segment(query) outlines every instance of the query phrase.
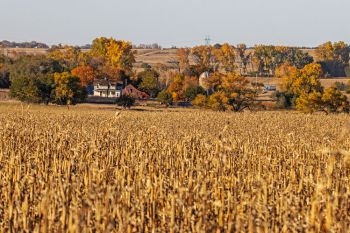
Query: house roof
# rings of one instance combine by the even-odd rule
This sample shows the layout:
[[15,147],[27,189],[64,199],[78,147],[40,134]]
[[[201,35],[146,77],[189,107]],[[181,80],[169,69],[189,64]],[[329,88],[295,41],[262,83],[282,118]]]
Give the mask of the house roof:
[[139,90],[131,84],[127,85],[123,90],[123,94],[128,95],[130,95],[138,98],[142,98],[147,97],[148,99],[149,95],[148,94]]
[[113,86],[119,84],[123,84],[123,82],[121,81],[108,80],[102,79],[98,79],[100,80],[95,80],[93,84],[96,85],[111,85]]

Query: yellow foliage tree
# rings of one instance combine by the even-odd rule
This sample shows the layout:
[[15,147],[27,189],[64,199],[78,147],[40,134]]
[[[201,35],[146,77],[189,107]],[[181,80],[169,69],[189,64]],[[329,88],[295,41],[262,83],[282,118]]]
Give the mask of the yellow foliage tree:
[[281,88],[283,91],[292,93],[296,95],[308,94],[314,91],[322,91],[322,87],[319,80],[322,76],[322,70],[321,65],[316,63],[312,63],[307,65],[302,69],[298,70],[297,68],[286,65],[282,66],[278,72],[282,78]]
[[198,67],[200,72],[204,72],[212,70],[214,70],[217,63],[217,60],[215,56],[214,57],[213,48],[210,46],[197,46],[193,48],[192,49],[191,54],[195,63]]
[[94,40],[90,52],[91,56],[95,58],[99,63],[99,68],[100,72],[107,74],[112,79],[117,79],[120,72],[123,72],[127,74],[131,75],[132,71],[133,64],[135,61],[135,53],[132,49],[132,43],[120,40],[116,40],[112,38],[109,39],[102,37]]
[[225,43],[218,49],[216,49],[215,48],[214,53],[221,65],[221,66],[225,71],[226,72],[234,72],[236,68],[235,62],[236,60],[236,52],[235,47],[229,44]]
[[350,53],[350,46],[345,43],[346,42],[341,41],[333,43],[331,42],[325,42],[327,43],[321,45],[317,48],[315,52],[318,60],[322,63],[323,68],[327,74],[328,75],[335,76],[337,77],[346,75],[345,70],[346,67],[349,67]]
[[348,112],[349,110],[349,103],[347,97],[340,91],[335,87],[331,87],[326,89],[323,93],[319,92],[314,92],[307,94],[302,94],[296,101],[296,105],[297,109],[307,113],[311,113],[317,111],[322,111],[327,113]]
[[222,92],[217,92],[208,97],[208,107],[209,107],[214,110],[218,111],[222,111],[231,110],[232,108],[232,107],[229,102],[230,101],[226,93]]
[[321,110],[323,105],[322,100],[322,93],[317,91],[314,91],[310,93],[302,93],[296,100],[296,107],[297,109],[306,113],[310,113]]
[[72,69],[78,65],[80,61],[81,55],[82,57],[80,48],[68,46],[64,48],[58,48],[53,50],[49,52],[48,57],[55,60],[59,61],[61,64],[65,66],[65,68],[69,70]]
[[[210,90],[216,94],[213,98],[217,98],[223,94],[225,94],[227,101],[228,102],[224,102],[232,107],[226,108],[237,112],[250,107],[254,104],[254,102],[256,95],[256,91],[249,87],[249,82],[247,79],[236,73],[232,73],[222,74],[217,72],[212,74],[206,82],[206,86],[208,86]],[[212,108],[211,104],[208,106]],[[215,93],[221,93],[219,95]]]
[[200,107],[205,107],[207,104],[207,97],[205,95],[201,94],[197,95],[195,99],[192,102],[191,101],[192,105]]
[[168,88],[167,91],[171,93],[173,97],[173,100],[176,101],[180,100],[183,94],[183,86],[185,78],[182,74],[178,73],[173,77],[173,81]]
[[83,100],[86,96],[86,90],[80,85],[80,81],[78,77],[74,76],[67,72],[62,72],[64,73],[56,73],[53,75],[53,79],[55,87],[53,95],[54,102],[58,104],[67,105],[74,104]]
[[325,90],[322,96],[322,101],[324,106],[324,110],[328,113],[345,112],[349,112],[349,102],[347,96],[345,95],[335,87],[330,87]]

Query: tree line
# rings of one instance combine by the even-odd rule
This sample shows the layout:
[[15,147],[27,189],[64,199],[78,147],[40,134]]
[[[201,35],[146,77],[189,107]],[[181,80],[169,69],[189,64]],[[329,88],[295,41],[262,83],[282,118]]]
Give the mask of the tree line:
[[34,41],[30,42],[24,42],[20,43],[16,42],[12,42],[5,40],[1,41],[0,42],[0,48],[44,48],[46,49],[50,47],[47,44]]
[[[278,107],[289,108],[295,108],[306,112],[319,111],[331,112],[348,111],[348,105],[347,98],[337,86],[325,89],[320,82],[320,78],[341,75],[345,74],[349,66],[349,46],[343,42],[332,43],[328,42],[315,49],[315,59],[303,50],[291,47],[258,45],[251,49],[242,43],[236,46],[227,44],[178,49],[176,64],[179,69],[173,70],[162,64],[153,65],[143,64],[141,70],[135,70],[133,66],[135,62],[135,50],[130,42],[102,37],[94,40],[91,45],[91,50],[83,51],[78,47],[72,47],[68,46],[50,49],[46,56],[23,56],[13,60],[5,57],[0,57],[0,88],[10,86],[12,96],[22,101],[40,103],[73,104],[81,102],[86,98],[88,86],[98,79],[106,79],[116,81],[126,81],[168,106],[176,102],[187,101],[196,106],[221,111],[240,111],[244,109],[257,107],[257,97],[262,93],[262,87],[256,83],[250,83],[245,76],[268,76],[281,78],[282,82],[281,90],[273,95]],[[123,97],[128,104],[134,102]]]
[[281,91],[275,92],[273,97],[277,103],[277,107],[284,108],[294,108],[306,112],[323,111],[328,113],[335,112],[349,112],[349,103],[345,94],[336,85],[325,89],[321,84],[320,79],[326,77],[345,76],[349,65],[350,46],[342,42],[328,42],[315,49],[316,59],[300,49],[291,47],[258,45],[249,50],[246,45],[242,44],[235,46],[228,44],[209,46],[197,46],[193,48],[178,49],[178,73],[173,76],[172,81],[162,93],[161,98],[165,102],[184,100],[192,101],[192,105],[223,111],[229,110],[240,111],[246,108],[257,107],[257,98],[262,92],[262,87],[256,83],[249,83],[245,76],[257,76],[277,77],[282,79]]

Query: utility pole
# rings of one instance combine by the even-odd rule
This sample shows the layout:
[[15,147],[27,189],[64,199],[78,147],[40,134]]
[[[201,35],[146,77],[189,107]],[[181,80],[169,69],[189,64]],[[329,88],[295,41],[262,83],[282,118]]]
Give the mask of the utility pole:
[[205,37],[204,42],[205,40],[205,45],[208,46],[211,44],[211,39],[209,35]]

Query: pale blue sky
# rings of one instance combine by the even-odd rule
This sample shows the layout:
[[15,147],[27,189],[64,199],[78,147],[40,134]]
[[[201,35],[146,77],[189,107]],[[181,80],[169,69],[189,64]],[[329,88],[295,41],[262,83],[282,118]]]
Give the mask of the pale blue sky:
[[82,45],[90,42],[94,37],[105,36],[128,40],[136,44],[157,42],[164,46],[176,45],[181,46],[190,46],[204,43],[203,39],[206,35],[210,35],[214,42],[229,42],[233,44],[244,42],[250,45],[263,43],[304,46],[315,46],[328,40],[335,41],[342,40],[350,42],[350,0],[189,0],[49,0],[0,0],[0,40],[20,41],[30,41],[35,40],[52,44],[61,43]]

